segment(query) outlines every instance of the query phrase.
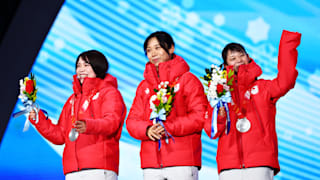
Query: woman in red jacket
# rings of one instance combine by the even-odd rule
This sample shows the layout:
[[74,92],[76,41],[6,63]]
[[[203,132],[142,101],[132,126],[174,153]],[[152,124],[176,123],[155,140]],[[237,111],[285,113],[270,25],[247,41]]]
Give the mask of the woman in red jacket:
[[65,144],[63,156],[63,168],[67,180],[80,179],[101,179],[116,180],[117,178],[119,163],[119,141],[124,120],[126,113],[126,108],[121,95],[117,87],[117,79],[111,75],[106,73],[108,69],[108,64],[107,60],[103,54],[95,50],[92,50],[81,53],[78,57],[76,63],[76,75],[73,76],[74,80],[73,85],[74,94],[71,95],[64,106],[57,125],[53,124],[51,120],[47,120],[42,110],[38,114],[39,122],[35,124],[36,112],[31,112],[29,116],[30,120],[44,137],[53,143],[59,145]]
[[[198,179],[198,170],[201,166],[201,131],[203,127],[203,121],[201,117],[204,115],[206,104],[206,98],[204,94],[203,86],[196,76],[189,72],[189,66],[183,58],[174,53],[174,43],[172,38],[168,33],[161,31],[157,31],[148,36],[144,44],[144,50],[149,60],[144,71],[144,80],[139,84],[134,101],[129,113],[126,123],[128,131],[132,137],[141,140],[141,149],[140,153],[141,163],[145,180],[153,180],[176,179],[193,180]],[[162,121],[155,121],[153,117],[157,96],[153,90],[169,85],[174,86],[174,93],[172,107]],[[165,96],[165,101],[171,101],[170,96],[167,100]],[[168,91],[163,92],[168,94]]]
[[[227,68],[233,68],[236,73],[235,77],[235,81],[233,85],[234,91],[231,92],[232,98],[232,102],[228,104],[229,108],[231,123],[229,134],[224,133],[225,129],[226,114],[225,110],[220,108],[218,117],[217,132],[213,138],[219,138],[217,154],[216,160],[218,165],[219,179],[223,180],[240,179],[250,179],[269,180],[280,171],[278,156],[278,147],[276,130],[275,126],[276,104],[278,99],[294,87],[298,73],[295,68],[297,63],[297,47],[300,43],[301,34],[287,31],[284,30],[280,41],[278,61],[278,74],[277,78],[270,80],[257,79],[262,73],[261,68],[248,55],[242,45],[235,43],[230,43],[223,49],[222,54],[224,64]],[[209,111],[205,121],[205,130],[210,137],[212,129],[212,114],[213,108],[208,104]]]

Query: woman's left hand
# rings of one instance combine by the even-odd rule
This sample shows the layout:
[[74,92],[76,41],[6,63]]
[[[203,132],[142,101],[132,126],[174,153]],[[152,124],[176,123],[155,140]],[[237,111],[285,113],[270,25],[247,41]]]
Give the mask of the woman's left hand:
[[79,120],[77,121],[76,121],[75,125],[76,131],[80,133],[84,133],[86,130],[86,122],[84,121]]

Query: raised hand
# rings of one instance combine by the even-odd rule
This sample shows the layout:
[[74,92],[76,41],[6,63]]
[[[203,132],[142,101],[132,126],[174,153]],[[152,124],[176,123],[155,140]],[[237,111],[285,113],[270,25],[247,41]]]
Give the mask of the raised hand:
[[29,119],[32,120],[36,120],[36,112],[32,109],[29,114]]

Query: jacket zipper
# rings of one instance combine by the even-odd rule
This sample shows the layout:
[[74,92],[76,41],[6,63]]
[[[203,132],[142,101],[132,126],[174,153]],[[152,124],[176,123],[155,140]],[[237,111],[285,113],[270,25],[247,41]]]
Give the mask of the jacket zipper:
[[243,158],[243,147],[242,138],[242,134],[241,133],[237,133],[239,134],[239,151],[240,165],[240,169],[245,168],[245,166]]
[[[77,151],[77,147],[76,149],[77,145],[77,141],[75,141],[75,155],[77,166],[77,170],[80,171],[78,160]],[[78,112],[80,108],[83,95],[82,97],[82,92],[81,90],[81,95],[77,110],[76,114],[77,112],[76,117],[76,121],[78,118]]]
[[156,149],[158,157],[158,162],[159,168],[163,168],[162,160],[161,153],[161,149],[158,149],[159,145],[159,142],[157,142],[156,145]]
[[[237,132],[239,139],[239,153],[240,165],[240,169],[245,168],[243,151],[242,135],[242,133],[238,132]],[[237,84],[237,92],[235,92],[235,94],[236,98],[235,96],[237,102],[234,103],[240,102],[239,93],[239,89]]]
[[262,121],[258,112],[256,104],[252,98],[251,98],[250,102],[251,100],[252,103],[254,107],[253,107],[257,117],[260,127],[261,130],[263,134],[265,134],[265,130],[264,130]]

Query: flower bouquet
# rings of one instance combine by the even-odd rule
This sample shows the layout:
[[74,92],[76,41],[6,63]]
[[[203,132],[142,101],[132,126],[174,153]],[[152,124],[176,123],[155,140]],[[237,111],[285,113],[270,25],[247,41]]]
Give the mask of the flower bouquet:
[[231,69],[225,70],[220,67],[213,65],[212,64],[210,69],[205,68],[206,75],[199,77],[205,81],[207,81],[203,84],[206,86],[206,94],[211,106],[214,108],[212,118],[213,123],[212,124],[211,133],[211,137],[214,137],[217,132],[217,120],[218,112],[220,107],[224,107],[227,113],[226,130],[226,134],[228,134],[230,129],[230,124],[229,109],[227,103],[231,103],[231,93],[229,92],[233,91],[232,84],[233,86],[234,75],[234,71]]
[[[158,85],[158,89],[154,89],[155,94],[153,94],[150,98],[150,108],[152,111],[150,115],[150,120],[152,120],[154,124],[158,123],[165,128],[163,122],[169,114],[172,108],[172,104],[173,104],[175,94],[178,90],[180,85],[175,83],[171,84],[167,81],[163,82],[162,82]],[[173,139],[169,132],[166,131],[166,129],[165,129],[166,143],[169,143],[168,138],[170,137]],[[161,146],[161,141],[159,139],[159,150]]]
[[[37,104],[35,102],[37,97],[36,94],[37,94],[36,81],[34,76],[31,72],[30,77],[24,77],[26,78],[20,80],[20,93],[18,97],[20,99],[24,106],[24,109],[18,112],[14,113],[13,114],[14,119],[15,118],[25,114],[27,114],[31,112],[33,110],[38,114],[39,109]],[[23,132],[28,130],[29,126],[29,124],[28,117],[27,120],[25,122]],[[35,123],[38,123],[38,115],[36,119],[35,118]]]

